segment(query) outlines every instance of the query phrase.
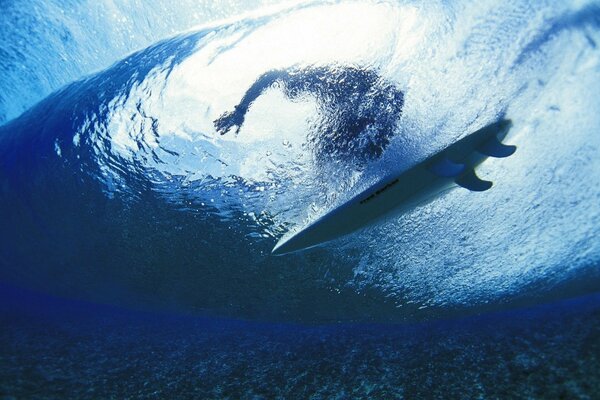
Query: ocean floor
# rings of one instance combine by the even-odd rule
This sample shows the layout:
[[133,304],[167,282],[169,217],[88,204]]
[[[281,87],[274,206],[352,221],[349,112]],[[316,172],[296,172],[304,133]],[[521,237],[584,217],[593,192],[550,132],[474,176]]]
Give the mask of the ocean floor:
[[185,316],[143,313],[58,299],[1,285],[0,326],[0,399],[257,399],[335,399],[358,398],[393,399],[600,399],[600,294],[537,307],[459,319],[403,325],[352,325],[304,326],[207,319]]

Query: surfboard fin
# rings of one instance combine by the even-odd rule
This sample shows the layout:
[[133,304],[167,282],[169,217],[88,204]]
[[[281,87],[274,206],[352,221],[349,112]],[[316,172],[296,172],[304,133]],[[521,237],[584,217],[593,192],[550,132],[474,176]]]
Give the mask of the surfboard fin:
[[491,157],[502,158],[507,157],[513,154],[516,150],[516,146],[512,145],[507,145],[502,143],[494,136],[485,142],[476,150],[483,154]]
[[476,175],[474,170],[470,169],[470,170],[464,172],[455,182],[462,187],[472,191],[486,191],[492,187],[492,182],[483,180]]
[[450,178],[458,176],[465,171],[465,164],[457,163],[444,156],[437,159],[430,164],[428,168],[430,172],[440,177]]

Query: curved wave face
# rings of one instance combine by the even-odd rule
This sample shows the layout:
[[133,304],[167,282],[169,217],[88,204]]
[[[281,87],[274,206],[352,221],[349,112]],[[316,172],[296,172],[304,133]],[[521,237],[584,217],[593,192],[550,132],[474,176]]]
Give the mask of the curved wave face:
[[248,11],[279,2],[281,0],[231,0],[217,4],[210,0],[182,0],[175,2],[164,0],[147,0],[143,2],[132,0],[108,0],[99,2],[90,0],[3,0],[0,4],[2,11],[0,18],[0,107],[0,124],[17,116],[56,89],[91,72],[105,68],[133,51],[147,46],[164,37],[200,24]]
[[[600,5],[592,2],[517,1],[499,5],[492,1],[437,4],[428,2],[354,1],[311,3],[201,28],[161,41],[122,60],[110,68],[64,87],[0,129],[0,279],[52,293],[138,307],[168,309],[250,318],[309,322],[349,320],[398,321],[409,318],[431,318],[543,301],[596,290],[600,287],[600,95]],[[282,234],[299,228],[385,176],[398,172],[501,117],[514,121],[507,142],[519,148],[512,158],[485,161],[477,172],[496,183],[491,190],[479,194],[457,188],[416,209],[320,247],[279,258],[269,253]]]

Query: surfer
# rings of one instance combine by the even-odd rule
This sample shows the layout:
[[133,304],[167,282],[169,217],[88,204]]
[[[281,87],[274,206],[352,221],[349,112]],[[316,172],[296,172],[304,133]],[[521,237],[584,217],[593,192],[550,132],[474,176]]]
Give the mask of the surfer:
[[313,149],[317,160],[330,159],[353,159],[358,162],[366,162],[380,157],[394,133],[402,112],[404,101],[404,94],[391,82],[384,79],[374,70],[352,66],[334,66],[312,66],[268,71],[260,76],[248,89],[234,110],[223,114],[214,121],[215,128],[222,135],[233,129],[238,134],[252,103],[270,88],[279,88],[292,101],[311,96],[316,100],[320,118],[314,129],[307,138]]

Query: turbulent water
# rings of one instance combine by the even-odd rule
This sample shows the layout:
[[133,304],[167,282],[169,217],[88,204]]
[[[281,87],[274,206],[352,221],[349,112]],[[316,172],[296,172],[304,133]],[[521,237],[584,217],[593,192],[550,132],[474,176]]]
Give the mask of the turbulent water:
[[[251,318],[303,321],[381,320],[434,317],[552,299],[597,290],[600,284],[600,114],[600,50],[600,3],[588,1],[438,2],[332,1],[304,3],[200,27],[165,39],[132,54],[104,70],[63,87],[0,128],[0,279],[56,294],[144,308],[158,308]],[[518,146],[517,154],[507,159],[486,161],[477,172],[496,184],[483,194],[456,189],[420,208],[321,247],[280,258],[269,254],[279,237],[306,224],[375,181],[399,171],[501,117],[514,121],[506,142]],[[108,46],[64,70],[45,53],[37,53],[47,70],[9,73],[15,60],[3,57],[1,87],[0,115],[11,118],[46,92],[100,66],[107,60],[167,34],[166,23],[157,32],[124,22],[128,33],[140,38],[125,46]],[[219,129],[218,119],[233,114],[253,86],[269,71],[290,71],[309,82],[296,91],[286,80],[276,80],[263,88],[233,129]],[[382,104],[382,93],[402,93],[401,110],[386,108],[385,140],[367,126],[356,130],[352,141],[339,127],[369,115]],[[352,74],[346,71],[374,74],[373,88],[352,90]],[[97,22],[102,35],[87,35],[91,49],[112,35],[109,27]],[[336,87],[349,87],[349,93],[335,93]],[[13,102],[20,81],[26,82]],[[355,111],[343,105],[361,104]],[[25,42],[36,37],[23,33]]]

